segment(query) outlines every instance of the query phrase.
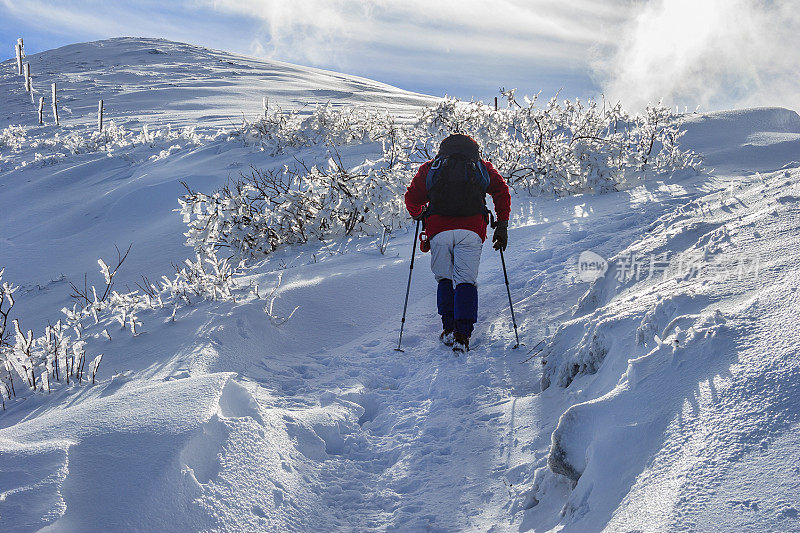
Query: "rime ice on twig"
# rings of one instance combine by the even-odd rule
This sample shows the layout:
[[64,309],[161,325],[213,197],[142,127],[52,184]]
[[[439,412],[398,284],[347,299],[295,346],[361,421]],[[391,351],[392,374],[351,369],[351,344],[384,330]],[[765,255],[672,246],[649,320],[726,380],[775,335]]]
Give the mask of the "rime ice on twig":
[[282,317],[276,315],[273,311],[274,303],[277,297],[275,294],[280,286],[282,281],[282,277],[283,273],[282,272],[278,274],[278,279],[275,286],[267,298],[269,302],[265,307],[265,312],[269,318],[270,322],[275,326],[279,326],[291,319],[295,312],[299,309],[299,305],[294,308],[288,316]]

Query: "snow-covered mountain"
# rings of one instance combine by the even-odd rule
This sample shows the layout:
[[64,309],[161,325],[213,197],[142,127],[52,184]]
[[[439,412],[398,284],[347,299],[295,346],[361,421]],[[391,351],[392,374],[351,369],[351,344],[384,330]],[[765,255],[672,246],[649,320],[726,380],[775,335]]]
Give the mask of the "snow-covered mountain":
[[[36,96],[45,96],[49,108],[51,83],[57,83],[61,122],[65,124],[95,124],[98,99],[103,98],[107,119],[128,126],[148,124],[152,126],[169,124],[173,126],[230,127],[241,124],[243,116],[250,118],[263,110],[263,97],[268,97],[268,105],[292,108],[330,102],[335,105],[369,104],[404,112],[416,106],[429,104],[435,99],[363,78],[275,61],[254,58],[161,39],[116,38],[108,40],[70,45],[28,57]],[[10,99],[0,112],[0,124],[32,124],[37,116],[29,109],[15,104],[26,99],[22,79],[15,73],[12,60],[5,63],[0,78],[0,91]]]
[[[800,340],[796,320],[800,279],[794,259],[800,251],[800,116],[786,109],[754,109],[687,117],[685,143],[705,155],[706,172],[651,181],[623,192],[555,198],[514,195],[506,259],[524,347],[514,351],[500,258],[486,246],[479,276],[480,314],[473,351],[457,359],[439,345],[433,281],[426,268],[415,269],[403,353],[394,352],[414,230],[393,237],[382,255],[372,237],[281,248],[236,281],[244,289],[235,302],[195,302],[170,317],[171,309],[148,311],[138,336],[117,328],[87,341],[91,350],[105,354],[95,383],[25,397],[0,412],[0,522],[4,531],[253,530],[548,531],[785,531],[800,530]],[[159,40],[128,38],[74,45],[29,57],[36,90],[44,91],[53,80],[60,86],[63,126],[36,126],[36,113],[11,60],[0,64],[0,264],[6,280],[19,284],[14,311],[27,328],[40,329],[70,303],[68,282],[98,284],[97,258],[115,258],[114,244],[134,246],[117,282],[121,286],[167,273],[192,252],[183,245],[185,226],[175,211],[182,184],[210,192],[251,165],[276,169],[298,157],[322,157],[324,146],[273,158],[228,132],[262,111],[262,96],[288,109],[313,104],[369,104],[406,117],[435,99],[354,77],[255,59]],[[151,133],[113,151],[73,148],[92,129],[99,98],[119,127]],[[606,275],[590,283],[577,258],[589,250],[608,261]]]

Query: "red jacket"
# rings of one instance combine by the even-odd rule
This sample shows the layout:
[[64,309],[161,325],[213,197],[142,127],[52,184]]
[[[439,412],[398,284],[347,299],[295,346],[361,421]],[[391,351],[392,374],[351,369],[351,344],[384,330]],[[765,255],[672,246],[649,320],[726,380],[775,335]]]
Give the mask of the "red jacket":
[[[486,230],[487,222],[482,213],[465,217],[452,217],[433,214],[426,218],[426,233],[430,239],[439,232],[455,229],[465,229],[476,232],[482,240],[486,240]],[[507,183],[489,161],[482,161],[490,176],[490,182],[487,191],[492,197],[498,221],[508,221],[510,212],[510,195]],[[405,194],[405,201],[408,212],[414,217],[420,215],[428,202],[426,182],[427,174],[433,161],[429,161],[420,166]]]

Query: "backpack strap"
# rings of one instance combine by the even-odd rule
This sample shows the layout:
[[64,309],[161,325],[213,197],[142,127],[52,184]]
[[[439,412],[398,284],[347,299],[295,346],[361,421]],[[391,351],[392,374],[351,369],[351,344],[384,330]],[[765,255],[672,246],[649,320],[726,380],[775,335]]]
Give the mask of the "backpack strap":
[[472,163],[477,166],[481,180],[481,186],[484,193],[487,191],[491,181],[491,178],[485,166],[479,158],[477,161]]
[[[478,159],[477,162],[472,163],[478,167],[478,174],[480,177],[481,182],[480,184],[483,192],[486,193],[491,182],[491,178],[482,160]],[[484,197],[483,214],[485,220],[488,225],[489,221],[489,217],[491,216],[491,212],[486,205],[485,195]]]
[[426,176],[426,190],[429,192],[432,188],[434,184],[436,179],[436,175],[440,167],[447,162],[447,157],[441,157],[437,155],[433,160],[429,169]]

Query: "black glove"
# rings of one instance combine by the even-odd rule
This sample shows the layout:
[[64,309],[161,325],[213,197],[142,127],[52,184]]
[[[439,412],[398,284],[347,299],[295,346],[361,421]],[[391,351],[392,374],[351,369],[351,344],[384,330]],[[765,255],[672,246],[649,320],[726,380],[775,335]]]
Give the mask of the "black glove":
[[492,240],[494,244],[494,250],[505,250],[507,246],[508,240],[507,230],[508,222],[506,221],[496,221],[495,229]]
[[422,211],[416,216],[412,216],[412,219],[418,221],[424,221],[424,220],[427,216],[427,209],[422,209]]

